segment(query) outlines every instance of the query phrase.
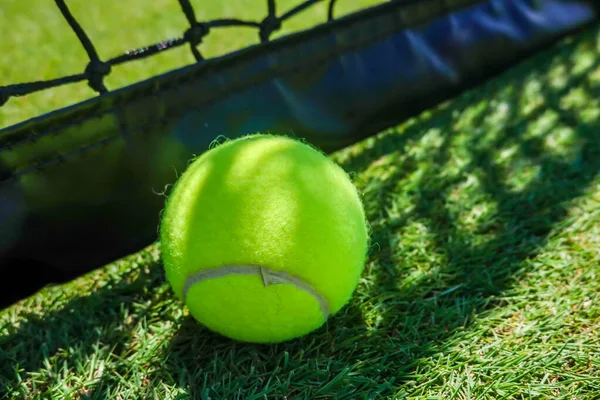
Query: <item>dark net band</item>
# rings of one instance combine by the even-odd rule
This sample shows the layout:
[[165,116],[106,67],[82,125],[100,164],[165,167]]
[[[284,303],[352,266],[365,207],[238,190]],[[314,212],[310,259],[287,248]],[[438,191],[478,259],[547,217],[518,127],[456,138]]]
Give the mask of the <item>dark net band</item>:
[[184,45],[189,43],[192,54],[198,62],[205,60],[197,47],[212,29],[226,27],[251,27],[257,29],[261,43],[268,41],[272,34],[281,28],[283,22],[314,5],[325,1],[329,1],[328,12],[328,21],[333,20],[336,0],[308,0],[277,17],[276,0],[267,0],[268,6],[268,15],[260,22],[235,19],[219,19],[203,22],[197,20],[194,9],[189,0],[177,0],[191,27],[179,38],[169,39],[144,47],[131,50],[105,61],[101,60],[92,42],[82,27],[71,13],[64,0],[55,0],[56,5],[84,48],[90,60],[83,73],[63,77],[55,79],[2,86],[0,86],[0,107],[6,103],[11,97],[23,96],[39,91],[63,85],[87,80],[89,86],[95,91],[101,94],[108,91],[104,83],[104,78],[110,74],[112,66],[148,57],[163,51]]

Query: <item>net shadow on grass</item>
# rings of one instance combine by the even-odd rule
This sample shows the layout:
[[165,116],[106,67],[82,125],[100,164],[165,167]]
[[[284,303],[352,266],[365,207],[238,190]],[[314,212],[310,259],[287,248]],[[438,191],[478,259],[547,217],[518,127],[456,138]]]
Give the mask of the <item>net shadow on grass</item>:
[[[599,60],[594,50],[597,30],[588,32],[578,46],[571,44],[561,46],[549,63],[536,64],[534,59],[511,73],[512,79],[506,81],[512,88],[497,106],[505,108],[504,125],[495,136],[475,130],[464,145],[465,154],[453,154],[450,142],[462,134],[457,127],[447,130],[434,153],[425,156],[428,167],[421,170],[416,178],[408,182],[414,206],[394,224],[382,224],[375,229],[374,238],[379,246],[372,259],[374,277],[371,294],[375,293],[380,327],[387,326],[399,348],[405,348],[408,357],[390,363],[390,373],[402,380],[415,379],[413,372],[423,359],[442,352],[446,341],[453,333],[466,328],[482,311],[503,305],[501,295],[528,269],[525,261],[536,256],[567,215],[570,201],[583,194],[600,172],[600,144],[597,139],[600,121],[594,110],[586,109],[584,102],[599,98],[600,87],[592,85],[588,79],[590,73],[598,68]],[[416,171],[419,160],[409,156],[380,184],[392,189],[387,197],[371,189],[370,196],[377,197],[375,210],[395,210],[393,189],[407,182],[405,177]],[[408,274],[415,271],[407,254],[420,249],[434,252],[437,257],[414,284],[406,283]],[[562,130],[571,134],[570,155],[548,152],[548,135]],[[481,224],[473,224],[472,231],[467,230],[462,219],[476,207],[487,203],[495,206]],[[486,100],[468,126],[486,130],[485,118],[495,111]],[[478,187],[477,199],[464,205],[457,204],[453,198],[469,184]],[[589,50],[594,59],[585,69],[573,62],[576,47]],[[554,84],[560,77],[544,77],[532,85],[535,76],[548,75],[552,67],[562,72],[567,82],[558,89]],[[405,145],[400,136],[399,147],[384,137],[376,147],[401,150]],[[520,162],[536,173],[519,179]],[[414,241],[416,236],[428,241],[429,245],[399,244],[402,240]],[[506,165],[502,158],[507,153],[515,155],[518,162]],[[412,235],[408,225],[422,229],[427,235]],[[496,98],[503,88],[492,85],[491,98]],[[584,99],[569,105],[575,92]],[[534,105],[530,111],[523,112],[524,101]],[[461,118],[459,113],[457,119],[447,126],[456,126]],[[373,213],[370,218],[377,220],[381,216]],[[385,292],[385,300],[376,294]],[[384,221],[394,221],[388,216]]]

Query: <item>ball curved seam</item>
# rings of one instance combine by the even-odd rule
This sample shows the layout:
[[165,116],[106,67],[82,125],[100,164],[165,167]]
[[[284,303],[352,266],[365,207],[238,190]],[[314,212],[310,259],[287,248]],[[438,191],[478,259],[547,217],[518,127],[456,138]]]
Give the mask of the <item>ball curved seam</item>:
[[187,305],[187,295],[192,286],[205,280],[225,277],[235,275],[255,275],[261,277],[264,287],[275,284],[289,284],[311,295],[317,302],[324,318],[327,319],[330,314],[330,306],[326,298],[314,288],[311,284],[300,278],[283,271],[277,271],[263,266],[245,265],[229,265],[205,269],[194,273],[187,276],[183,287],[182,296],[183,300]]

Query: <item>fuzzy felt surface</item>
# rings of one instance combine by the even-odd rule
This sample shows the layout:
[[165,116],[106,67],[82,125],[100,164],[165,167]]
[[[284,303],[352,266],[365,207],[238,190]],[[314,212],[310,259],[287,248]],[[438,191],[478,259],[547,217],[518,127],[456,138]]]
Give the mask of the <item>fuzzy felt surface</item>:
[[[360,196],[345,171],[320,152],[301,142],[284,136],[252,135],[224,143],[195,159],[181,176],[168,199],[161,223],[161,242],[166,275],[176,294],[183,300],[183,287],[190,274],[209,268],[245,265],[253,265],[286,272],[302,279],[327,300],[331,313],[336,313],[346,304],[355,289],[364,266],[368,242],[368,231]],[[232,338],[244,341],[279,342],[303,335],[321,326],[327,318],[319,310],[317,301],[303,290],[287,284],[264,285],[259,275],[238,277],[227,276],[201,282],[190,289],[185,300],[193,316],[210,329]]]

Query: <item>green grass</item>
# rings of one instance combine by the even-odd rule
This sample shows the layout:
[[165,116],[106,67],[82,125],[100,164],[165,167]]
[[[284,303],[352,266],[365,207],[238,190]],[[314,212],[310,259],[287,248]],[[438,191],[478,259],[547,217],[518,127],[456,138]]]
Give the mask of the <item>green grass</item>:
[[401,125],[332,155],[352,176],[362,193],[373,233],[373,244],[362,280],[350,304],[321,329],[299,340],[277,345],[240,344],[223,338],[199,326],[172,294],[164,278],[157,244],[65,285],[48,288],[0,313],[0,395],[10,399],[399,399],[597,399],[600,386],[600,28],[593,28],[535,57],[503,75]]

